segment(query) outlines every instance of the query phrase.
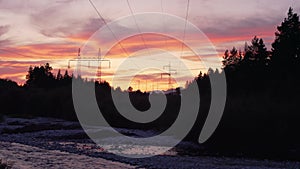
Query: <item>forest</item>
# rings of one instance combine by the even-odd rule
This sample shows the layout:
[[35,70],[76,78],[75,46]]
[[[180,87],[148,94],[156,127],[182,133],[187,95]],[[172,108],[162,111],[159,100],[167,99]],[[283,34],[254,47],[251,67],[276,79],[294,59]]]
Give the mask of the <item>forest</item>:
[[[185,139],[196,143],[209,109],[211,93],[209,76],[225,73],[227,81],[227,101],[222,119],[215,133],[204,145],[206,154],[223,155],[237,155],[250,157],[300,160],[300,137],[298,133],[300,128],[300,113],[299,109],[300,83],[300,23],[298,14],[290,8],[286,17],[277,28],[272,48],[268,50],[262,38],[254,36],[250,43],[224,51],[223,62],[223,70],[217,70],[209,69],[206,73],[201,72],[191,83],[197,83],[201,97],[199,112],[195,125]],[[0,79],[0,115],[24,117],[28,118],[38,116],[60,118],[73,121],[77,120],[72,101],[72,78],[75,78],[66,71],[62,74],[60,70],[56,75],[52,73],[52,67],[47,63],[41,66],[30,66],[26,78],[26,83],[22,86],[8,79]],[[96,82],[84,80],[79,77],[77,80],[81,80],[87,83],[95,83],[95,90],[99,107],[107,120],[114,127],[149,129],[153,129],[159,132],[166,130],[176,118],[180,105],[180,92],[167,95],[167,105],[163,115],[151,123],[141,124],[130,122],[119,114],[114,106],[111,96],[111,92],[117,92],[119,88],[113,89],[108,82]],[[132,104],[139,110],[147,110],[150,105],[148,100],[149,92],[131,91],[121,91],[129,93]],[[184,90],[189,90],[188,86]]]

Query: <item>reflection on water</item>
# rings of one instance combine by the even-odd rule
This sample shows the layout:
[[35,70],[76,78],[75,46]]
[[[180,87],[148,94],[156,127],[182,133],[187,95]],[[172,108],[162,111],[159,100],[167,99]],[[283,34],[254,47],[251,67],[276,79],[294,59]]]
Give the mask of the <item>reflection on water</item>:
[[[138,145],[125,141],[123,137],[115,135],[113,130],[117,130],[120,133],[124,134],[128,136],[139,137],[147,137],[153,135],[156,131],[146,130],[148,131],[133,129],[115,129],[108,127],[93,126],[89,126],[89,130],[85,130],[90,135],[97,134],[102,136],[101,140],[97,140],[102,144],[97,146],[103,151],[112,153],[121,154],[127,156],[133,155],[148,156],[154,155],[158,152],[166,152],[161,155],[177,155],[176,150],[171,147],[167,146],[171,142],[179,142],[171,136],[159,136],[153,143],[153,140],[148,142],[145,144],[138,144]],[[88,146],[84,148],[89,148]]]

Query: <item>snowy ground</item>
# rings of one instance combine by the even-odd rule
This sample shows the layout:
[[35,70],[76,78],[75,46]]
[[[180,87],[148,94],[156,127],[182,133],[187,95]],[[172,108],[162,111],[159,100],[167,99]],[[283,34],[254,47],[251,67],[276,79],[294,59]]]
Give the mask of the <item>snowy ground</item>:
[[[277,169],[281,168],[296,169],[300,169],[300,163],[286,161],[278,162],[267,160],[258,160],[234,158],[216,157],[206,157],[182,155],[178,155],[177,150],[173,149],[162,155],[143,159],[131,159],[118,156],[109,153],[101,147],[94,144],[90,139],[86,138],[78,123],[46,118],[25,119],[13,118],[7,118],[4,122],[0,124],[0,159],[14,163],[13,168],[91,168],[167,168],[192,168],[215,169],[219,168],[230,169],[244,168],[267,169]],[[122,132],[131,133],[137,135],[142,135],[152,131],[145,131],[122,129]],[[130,145],[118,145],[118,148],[124,149],[124,153],[138,153],[138,150],[129,150]],[[165,147],[156,146],[140,147],[140,148],[149,150],[149,152]],[[109,138],[112,142],[110,147],[114,148],[113,141],[118,142],[118,138]],[[101,131],[109,132],[110,128],[104,128]],[[188,145],[194,148],[202,148],[195,145]]]
[[34,168],[36,169],[53,168],[57,169],[62,168],[87,168],[91,169],[96,168],[120,168],[125,169],[130,168],[134,168],[134,167],[124,163],[116,162],[111,161],[100,158],[90,157],[89,156],[70,153],[57,150],[48,150],[26,145],[17,143],[0,142],[0,158],[4,159],[9,160],[8,162],[13,164],[13,168],[18,168],[22,169],[24,168],[29,169]]

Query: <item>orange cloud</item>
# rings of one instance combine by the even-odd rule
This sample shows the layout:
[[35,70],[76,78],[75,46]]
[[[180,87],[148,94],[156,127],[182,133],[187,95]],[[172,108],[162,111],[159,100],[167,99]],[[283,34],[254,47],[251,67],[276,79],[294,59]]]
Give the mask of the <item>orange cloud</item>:
[[73,57],[77,55],[78,46],[66,44],[34,44],[32,45],[28,45],[12,47],[7,48],[3,49],[0,50],[0,58],[4,60],[31,60],[52,59],[68,59]]
[[190,51],[190,48],[189,48],[184,44],[180,41],[176,39],[159,34],[149,33],[144,34],[132,36],[125,39],[114,45],[107,53],[105,57],[110,59],[115,58],[124,58],[128,56],[125,54],[131,55],[136,52],[141,50],[154,48],[163,50],[172,51]]
[[9,79],[15,81],[19,84],[24,84],[24,83],[26,79],[26,74],[23,73],[25,72],[20,72],[16,73],[13,72],[6,74],[0,74],[0,78],[3,79]]
[[[242,28],[238,30],[235,31],[233,35],[231,31],[230,33],[223,32],[223,34],[220,34],[212,32],[207,32],[206,34],[211,41],[216,45],[225,44],[225,43],[241,41],[251,41],[251,40],[254,36],[258,36],[262,38],[268,38],[273,36],[274,34],[274,30],[269,28],[265,28],[263,27],[259,28],[253,27],[255,28]],[[264,41],[270,43],[270,42],[269,38],[268,41]]]

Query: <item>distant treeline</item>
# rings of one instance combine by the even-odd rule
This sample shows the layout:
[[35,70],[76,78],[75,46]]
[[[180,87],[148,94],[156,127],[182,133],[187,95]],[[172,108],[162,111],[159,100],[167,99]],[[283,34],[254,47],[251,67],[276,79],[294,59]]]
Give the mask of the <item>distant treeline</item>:
[[[251,40],[251,44],[246,44],[240,51],[235,47],[224,52],[223,62],[224,70],[216,70],[210,69],[205,73],[200,72],[198,76],[185,87],[188,91],[190,83],[197,83],[201,97],[199,113],[196,123],[186,139],[196,142],[210,107],[211,95],[211,90],[209,77],[212,75],[217,76],[221,73],[225,73],[227,81],[227,99],[224,114],[220,124],[212,137],[203,145],[207,148],[203,151],[225,154],[279,158],[300,159],[300,138],[299,134],[300,124],[299,98],[300,94],[300,25],[299,16],[290,8],[287,16],[277,28],[271,50],[267,50],[263,40],[256,36]],[[0,79],[0,102],[2,114],[30,116],[46,116],[62,118],[70,120],[76,120],[76,115],[73,107],[71,86],[73,77],[66,72],[62,75],[59,70],[56,76],[52,73],[52,68],[48,63],[43,66],[30,67],[26,76],[27,80],[25,86],[19,86],[13,81]],[[146,124],[141,124],[130,122],[118,113],[111,98],[111,92],[121,92],[114,89],[106,82],[92,82],[86,81],[86,83],[95,83],[95,90],[101,112],[113,127],[120,127],[146,129],[154,129],[160,132],[168,128],[176,119],[180,105],[180,91],[167,95],[168,102],[163,115],[153,122]],[[149,100],[149,93],[128,90],[122,92],[129,92],[131,101],[138,110],[146,110],[150,107]],[[77,80],[85,81],[79,77]]]

